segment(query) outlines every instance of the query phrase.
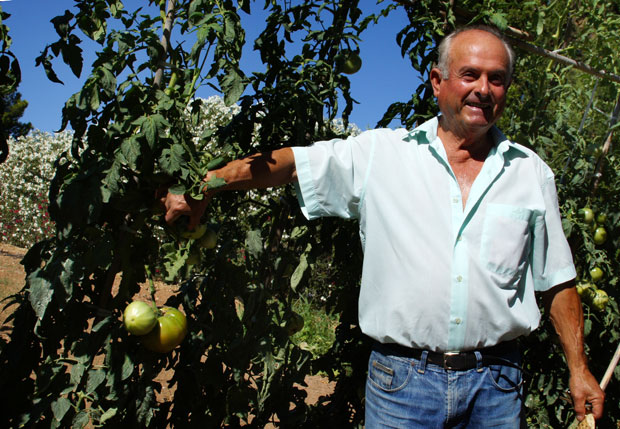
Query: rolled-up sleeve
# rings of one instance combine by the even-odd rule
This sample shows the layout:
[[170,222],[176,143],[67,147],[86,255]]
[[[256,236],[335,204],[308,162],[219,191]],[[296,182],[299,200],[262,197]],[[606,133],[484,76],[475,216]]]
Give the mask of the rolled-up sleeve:
[[545,211],[536,221],[534,228],[534,239],[532,257],[535,290],[544,291],[561,284],[574,279],[576,274],[571,250],[563,231],[556,189],[552,174],[544,183],[542,188],[542,192],[545,203]]
[[303,214],[309,219],[331,216],[346,218],[358,218],[361,199],[363,195],[365,178],[372,150],[373,139],[352,137],[345,140],[334,140],[318,142],[306,147],[293,147],[297,176],[296,191]]

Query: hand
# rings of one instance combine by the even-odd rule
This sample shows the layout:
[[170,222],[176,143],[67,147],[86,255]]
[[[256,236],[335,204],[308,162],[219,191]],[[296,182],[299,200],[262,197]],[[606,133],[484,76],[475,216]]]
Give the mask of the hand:
[[201,200],[196,200],[186,195],[173,194],[166,191],[165,195],[159,199],[165,210],[165,221],[171,226],[180,216],[187,215],[189,218],[188,228],[192,230],[198,225],[211,197],[207,195]]
[[581,421],[585,418],[586,410],[586,404],[590,404],[592,408],[592,413],[595,419],[601,418],[603,413],[604,393],[593,375],[587,370],[580,374],[572,374],[570,380],[570,391],[573,401],[573,405],[577,416],[577,420]]

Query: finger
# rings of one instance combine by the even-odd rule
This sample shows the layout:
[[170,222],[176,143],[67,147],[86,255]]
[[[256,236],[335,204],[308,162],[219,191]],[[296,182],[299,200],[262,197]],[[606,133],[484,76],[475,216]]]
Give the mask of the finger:
[[574,410],[576,414],[576,417],[578,421],[582,421],[585,417],[586,410],[585,405],[585,400],[583,397],[579,397],[573,396],[573,402]]
[[165,215],[165,221],[168,225],[172,226],[175,222],[182,214],[175,211],[168,210]]
[[592,400],[592,413],[596,420],[602,418],[603,414],[604,406],[604,400],[602,399]]
[[191,210],[188,204],[183,195],[179,195],[168,193],[163,201],[166,210],[166,214],[165,218],[166,222],[170,224],[174,222],[179,216],[186,214],[190,214]]
[[189,218],[188,229],[192,230],[199,225],[202,217],[206,209],[208,203],[208,199],[204,198],[203,200],[199,201],[194,201],[190,204],[191,208],[191,212]]

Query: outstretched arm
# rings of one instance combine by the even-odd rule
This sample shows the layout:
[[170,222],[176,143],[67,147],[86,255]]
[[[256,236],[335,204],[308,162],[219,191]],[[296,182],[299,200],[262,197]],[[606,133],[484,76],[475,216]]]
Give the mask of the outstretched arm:
[[173,224],[177,218],[183,215],[189,216],[189,229],[193,229],[197,225],[209,202],[215,194],[223,190],[243,190],[267,188],[287,184],[297,179],[293,152],[291,148],[282,148],[275,151],[255,154],[241,159],[235,160],[218,169],[210,171],[205,178],[205,182],[214,177],[225,179],[226,185],[215,190],[206,189],[204,199],[197,201],[185,195],[179,195],[168,193],[160,200],[166,209],[165,219],[168,224]]
[[585,417],[586,409],[586,404],[591,404],[593,416],[597,419],[602,418],[603,410],[604,394],[595,378],[589,371],[584,350],[583,321],[583,313],[580,299],[573,281],[552,288],[543,294],[544,303],[557,333],[564,351],[570,373],[570,392],[572,397],[577,419],[581,421]]

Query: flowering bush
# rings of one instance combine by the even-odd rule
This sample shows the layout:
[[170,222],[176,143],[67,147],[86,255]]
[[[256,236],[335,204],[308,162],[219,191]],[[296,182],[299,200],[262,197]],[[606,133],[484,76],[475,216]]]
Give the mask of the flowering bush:
[[50,236],[53,232],[53,225],[49,219],[48,210],[48,194],[49,184],[54,174],[54,163],[59,154],[68,149],[71,145],[72,133],[67,131],[61,133],[53,134],[37,131],[30,134],[16,139],[10,138],[8,143],[10,150],[8,158],[0,167],[0,241],[20,247],[29,247],[38,241]]

